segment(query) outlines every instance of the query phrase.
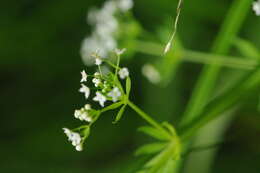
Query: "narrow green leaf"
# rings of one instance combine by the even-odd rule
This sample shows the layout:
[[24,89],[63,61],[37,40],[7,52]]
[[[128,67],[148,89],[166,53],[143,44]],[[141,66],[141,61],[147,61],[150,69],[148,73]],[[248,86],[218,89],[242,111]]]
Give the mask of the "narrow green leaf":
[[114,121],[113,120],[113,124],[116,124],[121,118],[125,110],[126,106],[125,104],[124,106],[122,106],[117,115]]
[[175,128],[169,123],[167,122],[163,122],[162,125],[167,128],[169,132],[173,135],[177,135]]
[[175,146],[172,144],[170,145],[160,153],[154,157],[149,161],[145,164],[145,167],[150,168],[149,171],[149,173],[155,173],[159,170],[167,163],[169,159],[173,159],[175,157],[173,156],[175,152]]
[[144,127],[140,127],[138,130],[154,138],[159,140],[166,141],[170,140],[170,138],[168,134],[164,133],[161,131],[155,128],[148,126],[142,126]]
[[169,159],[168,161],[162,168],[159,172],[162,173],[170,173],[174,172],[176,161],[173,159]]
[[260,52],[252,43],[248,41],[243,39],[238,38],[236,39],[235,39],[233,43],[234,43],[235,47],[239,50],[242,55],[255,59],[260,60]]
[[140,147],[136,150],[135,155],[138,155],[136,156],[140,155],[149,154],[153,154],[159,152],[165,148],[168,143],[156,142],[158,143],[152,143],[144,145]]
[[131,89],[131,81],[130,77],[127,77],[126,82],[126,92],[127,96],[129,96]]
[[113,104],[108,106],[101,110],[103,111],[100,112],[105,112],[106,111],[115,109],[119,107],[124,103],[122,102],[115,102],[117,103],[113,103]]

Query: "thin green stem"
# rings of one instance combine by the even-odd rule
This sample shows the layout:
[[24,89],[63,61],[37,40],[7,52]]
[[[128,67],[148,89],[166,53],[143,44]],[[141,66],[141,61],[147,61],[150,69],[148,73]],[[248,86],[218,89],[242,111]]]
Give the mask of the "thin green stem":
[[[201,63],[209,65],[216,65],[231,68],[245,70],[250,70],[255,69],[258,64],[257,60],[244,57],[228,56],[217,54],[211,53],[207,53],[196,51],[184,49],[182,49],[181,52],[181,57],[177,57],[175,58],[179,58],[184,61],[188,62],[197,63]],[[139,46],[136,46],[136,51],[147,54],[155,56],[161,56],[160,52],[163,48],[163,46],[159,44],[151,42],[138,41],[135,43]]]
[[119,66],[120,62],[120,55],[117,54],[116,57],[117,55],[117,62],[116,66],[117,68],[115,69],[115,73],[114,82],[117,76]]
[[168,132],[157,122],[153,119],[147,114],[138,107],[135,104],[128,100],[127,103],[137,114],[151,125],[159,130],[163,131],[165,134],[165,131],[168,135]]

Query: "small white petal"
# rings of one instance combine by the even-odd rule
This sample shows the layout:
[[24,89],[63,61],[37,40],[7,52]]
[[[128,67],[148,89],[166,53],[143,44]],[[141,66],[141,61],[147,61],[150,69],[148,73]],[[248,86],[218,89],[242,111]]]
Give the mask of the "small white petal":
[[96,92],[96,96],[92,99],[95,101],[99,102],[99,103],[103,108],[104,106],[105,101],[106,103],[106,97],[101,94],[100,92]]
[[122,48],[124,49],[115,49],[115,53],[119,56],[123,54],[126,50],[126,48]]
[[82,77],[80,82],[87,82],[87,75],[84,69],[81,73]]
[[84,93],[86,99],[88,99],[88,98],[90,94],[90,90],[86,85],[82,84],[81,85],[81,89],[80,87],[79,92]]
[[118,87],[114,87],[116,88],[112,88],[114,89],[108,93],[108,96],[112,98],[113,102],[114,102],[118,101],[121,96],[121,93]]
[[87,110],[90,110],[91,109],[91,105],[89,104],[87,104],[83,107]]
[[97,65],[101,65],[102,64],[102,60],[100,58],[96,58],[95,61],[96,66]]
[[83,149],[82,145],[76,145],[75,149],[78,151],[82,151]]
[[253,2],[253,6],[252,7],[255,12],[256,15],[259,16],[260,16],[260,0],[259,0],[255,2]]
[[120,70],[118,73],[121,79],[124,79],[129,76],[129,72],[127,68],[125,67],[121,69]]
[[94,83],[95,87],[97,87],[101,84],[101,80],[97,78],[93,78],[92,82]]
[[120,10],[124,12],[130,10],[133,6],[134,5],[133,0],[119,0],[118,2],[118,6]]

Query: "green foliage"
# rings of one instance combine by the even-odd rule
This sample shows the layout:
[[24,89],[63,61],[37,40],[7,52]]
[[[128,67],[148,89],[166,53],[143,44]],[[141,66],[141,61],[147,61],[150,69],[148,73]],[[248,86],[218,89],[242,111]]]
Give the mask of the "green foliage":
[[121,118],[124,112],[127,105],[123,105],[120,109],[116,116],[115,120],[113,122],[114,124],[118,122]]
[[146,144],[140,147],[136,150],[135,155],[139,156],[140,155],[148,154],[152,154],[162,151],[167,145],[167,143],[157,142],[158,143],[154,143]]
[[165,141],[167,141],[171,139],[171,138],[168,134],[168,133],[163,132],[165,131],[161,131],[153,127],[148,126],[145,126],[138,128],[138,131],[145,133],[145,134],[150,136],[158,140]]

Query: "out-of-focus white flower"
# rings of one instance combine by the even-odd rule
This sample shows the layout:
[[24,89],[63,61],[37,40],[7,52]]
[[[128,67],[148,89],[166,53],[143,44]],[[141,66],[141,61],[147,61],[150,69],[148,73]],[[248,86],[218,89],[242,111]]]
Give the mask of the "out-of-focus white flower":
[[99,72],[95,72],[94,75],[95,77],[99,77],[100,75],[100,73]]
[[106,103],[106,97],[99,92],[96,92],[96,96],[92,99],[95,101],[99,102],[99,103],[103,108],[104,106],[105,101]]
[[118,101],[121,96],[121,93],[118,87],[114,87],[108,94],[108,96],[112,98],[113,102],[114,102]]
[[87,82],[87,75],[84,69],[81,73],[81,75],[82,77],[80,82]]
[[83,149],[82,145],[80,144],[81,145],[78,145],[74,148],[78,151],[82,151]]
[[[82,151],[81,140],[82,140],[80,134],[72,131],[71,130],[67,128],[63,128],[64,133],[65,133],[68,138],[68,140],[73,144],[71,145],[75,146],[76,150],[78,151]],[[81,146],[81,150],[79,150],[80,148]]]
[[108,0],[110,1],[106,1],[101,9],[91,9],[87,15],[87,19],[88,23],[94,27],[94,29],[91,35],[84,39],[82,43],[80,53],[83,60],[86,65],[92,65],[95,63],[94,59],[90,56],[93,50],[99,49],[99,53],[103,59],[104,58],[107,57],[108,53],[113,50],[117,47],[116,34],[118,30],[119,27],[118,22],[115,16],[116,12],[120,10],[123,12],[125,12],[133,7],[133,1],[131,0]]
[[96,58],[95,61],[96,66],[97,65],[101,65],[102,64],[102,60],[100,58]]
[[259,16],[260,16],[260,0],[253,2],[253,6],[252,7],[255,12],[256,15]]
[[90,94],[90,90],[86,85],[82,84],[81,85],[81,89],[80,87],[79,92],[86,94],[85,95],[86,100],[88,98]]
[[145,64],[142,68],[142,74],[152,83],[156,84],[160,82],[161,78],[160,74],[154,66],[150,64]]
[[93,78],[92,82],[94,83],[95,87],[97,87],[101,84],[101,80],[97,78]]
[[134,0],[118,0],[118,6],[120,10],[124,12],[127,11],[132,8],[134,4],[133,1]]
[[124,79],[129,76],[129,72],[127,68],[125,66],[124,68],[120,69],[118,73],[121,79]]
[[123,54],[126,50],[126,48],[121,49],[117,49],[116,47],[115,52],[118,56],[119,56]]
[[89,104],[87,104],[83,107],[87,110],[90,110],[91,109],[91,105]]

